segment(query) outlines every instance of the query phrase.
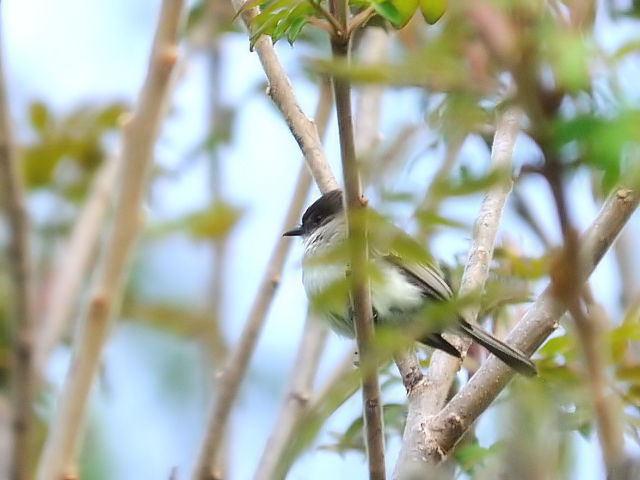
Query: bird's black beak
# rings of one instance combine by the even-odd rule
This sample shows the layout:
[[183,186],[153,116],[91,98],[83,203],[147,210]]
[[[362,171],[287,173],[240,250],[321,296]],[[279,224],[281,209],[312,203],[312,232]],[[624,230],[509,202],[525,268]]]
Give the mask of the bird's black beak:
[[301,236],[303,233],[303,231],[301,227],[297,227],[297,228],[290,230],[284,233],[283,232],[283,236]]

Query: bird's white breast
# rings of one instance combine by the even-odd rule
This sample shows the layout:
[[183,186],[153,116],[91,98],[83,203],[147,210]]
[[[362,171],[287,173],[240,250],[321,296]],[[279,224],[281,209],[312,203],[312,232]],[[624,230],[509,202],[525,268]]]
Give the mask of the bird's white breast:
[[[348,267],[346,253],[341,254],[336,252],[336,247],[345,241],[345,233],[344,220],[335,220],[330,223],[341,222],[341,225],[328,225],[321,227],[305,239],[305,251],[303,261],[303,283],[308,297],[312,300],[317,296],[346,278]],[[370,278],[372,304],[377,314],[377,321],[383,323],[399,323],[409,320],[406,315],[419,309],[424,303],[424,295],[419,287],[407,281],[406,277],[396,266],[382,258],[372,258],[374,274]],[[322,311],[337,331],[348,336],[353,336],[353,325],[349,313],[349,298],[347,289],[338,290]]]

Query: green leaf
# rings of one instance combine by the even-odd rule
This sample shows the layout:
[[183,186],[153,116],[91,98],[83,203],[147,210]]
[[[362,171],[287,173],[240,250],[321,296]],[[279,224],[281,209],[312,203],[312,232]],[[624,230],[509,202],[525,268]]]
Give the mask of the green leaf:
[[187,14],[186,27],[186,31],[188,32],[192,31],[195,26],[202,20],[204,16],[205,6],[205,2],[203,1],[196,4],[191,8],[189,10]]
[[41,187],[47,185],[51,182],[55,169],[64,154],[64,149],[58,144],[41,144],[24,148],[21,150],[21,164],[23,177],[28,188]]
[[560,148],[567,146],[577,147],[578,159],[604,173],[603,186],[606,192],[615,185],[624,174],[624,157],[629,148],[633,146],[637,147],[640,142],[640,110],[628,110],[620,113],[616,118],[604,118],[594,115],[582,115],[566,120],[562,120],[557,123],[554,129],[556,145]]
[[178,231],[187,231],[191,237],[197,240],[208,239],[213,239],[215,240],[224,238],[236,224],[242,213],[241,209],[219,200],[203,210],[189,214],[183,217],[152,228],[151,233],[155,235],[161,235]]
[[640,340],[640,323],[636,322],[631,322],[623,324],[611,331],[610,336],[611,340],[620,340],[624,341],[635,340]]
[[504,170],[494,170],[485,175],[475,177],[466,170],[461,170],[462,175],[460,179],[445,179],[433,184],[431,187],[434,195],[446,198],[454,196],[462,196],[485,191],[497,183],[503,180],[509,176],[509,172]]
[[304,20],[303,27],[307,20],[307,19],[314,11],[312,5],[306,0],[300,0],[295,5],[277,25],[272,34],[272,38],[274,43],[285,35],[289,30],[294,22]]
[[431,229],[436,226],[445,226],[458,229],[465,230],[465,231],[469,229],[469,225],[464,223],[450,218],[444,217],[432,211],[422,210],[416,213],[416,217],[422,226],[425,228]]
[[33,102],[29,108],[30,121],[31,125],[37,132],[42,134],[47,128],[51,121],[51,117],[49,111],[47,107],[44,103],[40,102]]
[[498,441],[488,448],[483,447],[476,443],[462,446],[456,450],[455,457],[462,469],[467,473],[471,473],[474,468],[482,464],[490,457],[498,452],[502,446]]
[[628,381],[636,384],[640,384],[640,365],[622,365],[617,368],[616,373],[616,378],[623,381]]
[[404,27],[413,16],[418,6],[418,0],[390,0],[376,1],[374,0],[372,4],[377,13],[392,23],[393,26],[398,29]]
[[289,44],[293,45],[293,44],[300,34],[303,28],[308,22],[307,18],[297,18],[292,24],[287,34],[287,37]]
[[121,117],[124,113],[128,111],[127,105],[123,103],[116,103],[108,106],[99,111],[96,117],[96,126],[106,129],[110,129],[115,128],[119,126],[119,121]]
[[539,351],[539,353],[545,356],[552,356],[564,354],[571,352],[575,350],[575,343],[572,338],[565,334],[565,335],[557,337],[552,338],[546,342],[546,343]]
[[582,32],[570,29],[558,29],[556,28],[544,36],[550,49],[550,56],[557,82],[560,88],[570,92],[574,92],[588,88],[590,77],[588,59],[594,56],[589,51],[585,42],[585,37]]
[[419,0],[420,9],[425,20],[428,24],[433,24],[437,22],[442,16],[446,10],[447,0]]

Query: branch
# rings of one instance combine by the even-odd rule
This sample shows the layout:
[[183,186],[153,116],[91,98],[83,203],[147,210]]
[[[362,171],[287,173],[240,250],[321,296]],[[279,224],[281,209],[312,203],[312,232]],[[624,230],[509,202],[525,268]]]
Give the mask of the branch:
[[588,384],[591,392],[590,396],[595,412],[598,436],[609,478],[617,478],[612,474],[624,462],[624,438],[620,423],[620,409],[612,395],[607,395],[607,386],[610,382],[606,374],[606,355],[607,349],[603,340],[606,336],[607,318],[605,309],[595,301],[589,288],[585,286],[583,294],[587,308],[585,313],[580,302],[580,298],[576,297],[567,307],[574,320],[579,339],[583,349],[586,367],[585,380]]
[[[374,339],[373,313],[369,287],[368,263],[367,227],[364,212],[366,204],[362,193],[359,170],[356,157],[352,119],[350,85],[345,78],[333,77],[333,83],[337,114],[345,192],[351,282],[350,291],[357,345],[361,361],[360,370],[362,377],[362,386],[365,440],[370,479],[386,479],[384,455],[384,432],[381,395],[377,369],[378,365],[373,345]],[[349,41],[334,37],[331,42],[334,59],[348,59],[349,51]],[[330,5],[330,12],[337,17],[344,27],[347,23],[347,13],[346,2],[339,0],[331,0]]]
[[74,226],[61,260],[56,267],[48,305],[45,310],[45,316],[40,327],[40,332],[36,339],[37,344],[35,352],[35,372],[41,377],[47,361],[71,319],[72,313],[83,288],[85,279],[101,236],[106,215],[112,199],[115,185],[121,166],[121,155],[106,160],[98,173],[86,202]]
[[[212,468],[215,463],[222,445],[224,433],[230,416],[232,407],[247,371],[250,359],[263,326],[267,311],[275,294],[290,246],[290,241],[279,236],[268,263],[239,341],[229,358],[219,378],[217,395],[211,410],[206,432],[192,478],[201,480],[218,478]],[[311,182],[306,166],[302,166],[283,226],[282,232],[294,225],[300,217]],[[321,90],[316,118],[323,132],[325,132],[332,103],[329,89],[326,84]]]
[[267,480],[280,477],[276,472],[282,463],[281,459],[291,443],[295,425],[299,423],[306,411],[310,400],[314,379],[320,363],[320,357],[324,349],[327,333],[327,327],[312,316],[308,315],[302,339],[300,343],[282,405],[275,423],[275,427],[268,440],[257,468],[255,476],[255,480]]
[[[469,427],[505,387],[514,374],[512,370],[494,357],[490,357],[470,380],[439,413],[430,418],[424,427],[423,439],[424,444],[423,451],[430,465],[436,465],[448,454]],[[609,197],[591,226],[583,235],[579,245],[580,270],[579,275],[575,280],[578,284],[583,284],[592,272],[638,205],[640,196],[637,191],[621,188]],[[555,297],[551,284],[543,292],[504,341],[526,353],[532,354],[559,325],[559,320],[566,310],[561,300]]]
[[280,456],[274,470],[274,476],[269,478],[285,478],[294,460],[300,457],[301,453],[308,448],[330,416],[342,405],[358,391],[360,383],[360,374],[353,366],[353,355],[351,351],[339,364],[328,381],[321,387],[313,399],[307,403],[299,418],[290,431],[287,438],[283,440],[286,447]]
[[101,350],[118,307],[127,261],[132,250],[143,219],[142,207],[148,175],[153,159],[153,146],[164,115],[172,71],[177,59],[177,33],[183,4],[182,0],[164,0],[162,6],[153,44],[147,75],[139,96],[137,108],[123,127],[122,161],[123,169],[113,220],[101,258],[99,271],[89,299],[83,310],[73,344],[73,355],[56,414],[47,439],[37,475],[39,479],[62,478],[72,465],[79,439],[92,379],[98,367]]
[[[314,122],[303,113],[286,73],[276,54],[271,37],[262,34],[256,41],[254,46],[269,82],[268,94],[281,112],[292,134],[296,140],[304,156],[312,175],[320,190],[324,193],[339,188],[338,184],[323,151],[321,138]],[[259,13],[258,8],[254,7],[243,12],[242,17],[245,24],[249,30],[252,19]],[[236,12],[241,10],[245,2],[241,0],[231,0]]]
[[32,278],[29,241],[29,220],[25,205],[24,190],[19,171],[19,161],[12,136],[10,115],[1,56],[0,57],[0,189],[3,193],[10,230],[8,253],[9,273],[11,285],[10,317],[11,359],[10,371],[11,385],[12,443],[10,475],[12,479],[21,480],[30,478],[32,469],[33,403],[35,387],[33,363],[33,336],[34,316],[32,298]]
[[[425,455],[424,426],[430,416],[436,414],[443,406],[455,376],[461,365],[461,360],[439,351],[433,351],[430,367],[423,380],[413,387],[408,396],[408,413],[402,445],[395,469],[393,478],[406,478],[416,472],[425,472],[429,467],[429,458]],[[496,236],[503,208],[512,185],[511,178],[495,184],[486,195],[475,223],[473,239],[462,280],[459,294],[463,296],[482,290],[488,274]],[[521,112],[511,107],[499,116],[491,154],[491,169],[510,171],[513,150],[519,129]],[[461,351],[465,353],[472,341],[468,339],[446,337]],[[463,312],[464,318],[473,321],[477,318],[479,307],[474,305]]]

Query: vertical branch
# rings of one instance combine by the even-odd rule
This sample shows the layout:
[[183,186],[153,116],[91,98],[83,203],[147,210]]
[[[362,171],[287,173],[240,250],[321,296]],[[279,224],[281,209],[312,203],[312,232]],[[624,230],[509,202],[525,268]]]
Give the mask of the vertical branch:
[[12,434],[13,446],[11,456],[10,478],[19,480],[31,478],[33,447],[32,443],[33,427],[33,400],[35,388],[33,362],[33,331],[34,323],[32,299],[32,287],[28,216],[25,205],[24,190],[19,172],[18,160],[11,130],[11,123],[2,60],[2,55],[0,51],[0,188],[3,192],[10,229],[8,256],[12,293],[10,330],[11,334],[11,396]]
[[100,353],[117,309],[127,262],[143,220],[142,206],[148,174],[152,164],[154,143],[164,114],[172,71],[177,59],[177,34],[183,4],[182,0],[164,0],[162,6],[153,44],[147,75],[139,96],[136,109],[123,127],[122,161],[123,169],[113,220],[102,255],[95,283],[78,325],[73,346],[73,356],[55,416],[46,442],[37,477],[42,480],[49,479],[69,478],[68,472],[72,469],[93,376],[98,368]]
[[[393,476],[394,480],[408,478],[415,473],[423,475],[430,467],[428,444],[425,440],[425,432],[424,427],[429,417],[437,413],[445,403],[450,387],[460,366],[460,360],[439,351],[434,351],[428,371],[423,380],[413,387],[408,396],[408,414],[401,449]],[[460,295],[466,295],[482,289],[486,280],[504,204],[511,189],[512,181],[508,178],[494,185],[485,197],[474,226],[474,234],[460,289]],[[503,112],[498,118],[491,156],[491,168],[509,174],[513,150],[518,132],[521,115],[519,110],[512,108]],[[446,337],[462,351],[466,351],[470,344],[470,340]],[[475,321],[479,307],[473,306],[463,312],[464,317],[470,321]]]
[[[351,283],[351,299],[356,337],[361,363],[365,436],[370,479],[386,479],[384,456],[384,432],[381,397],[377,368],[378,364],[373,347],[374,333],[372,307],[367,270],[368,259],[367,232],[365,213],[366,203],[362,194],[359,170],[356,159],[351,103],[350,84],[346,78],[334,77],[333,84],[337,115],[345,191]],[[349,60],[349,38],[342,35],[336,35],[331,40],[334,58],[341,60]],[[330,0],[330,14],[336,16],[345,33],[347,29],[347,2],[343,0]]]
[[[223,443],[223,436],[231,413],[232,407],[248,368],[249,362],[265,320],[268,309],[275,294],[290,246],[290,241],[285,238],[279,238],[272,252],[261,282],[238,343],[229,357],[218,382],[218,391],[211,410],[204,439],[199,452],[192,478],[202,480],[219,478],[213,468]],[[293,196],[286,214],[282,231],[292,226],[300,216],[312,180],[306,166],[302,164]],[[326,128],[332,103],[329,88],[325,85],[321,90],[316,119],[323,132]]]

